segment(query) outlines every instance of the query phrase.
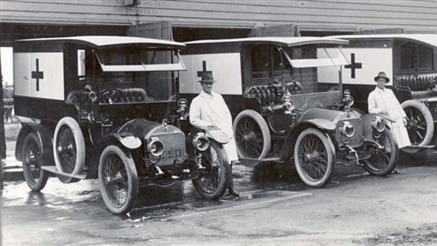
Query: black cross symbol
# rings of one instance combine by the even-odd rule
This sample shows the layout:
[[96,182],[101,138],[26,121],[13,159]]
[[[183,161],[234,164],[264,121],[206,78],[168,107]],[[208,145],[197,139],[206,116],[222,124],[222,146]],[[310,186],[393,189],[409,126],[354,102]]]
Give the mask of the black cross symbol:
[[39,79],[43,79],[44,78],[43,76],[43,72],[41,71],[39,71],[39,59],[36,59],[36,71],[32,71],[32,78],[36,79],[36,90],[39,91]]
[[355,78],[355,69],[361,69],[362,67],[362,63],[355,63],[355,53],[351,53],[351,64],[345,66],[345,68],[350,68],[351,70],[351,78]]
[[201,77],[203,73],[207,72],[205,73],[213,72],[211,71],[207,71],[206,67],[206,63],[205,59],[202,63],[203,70],[202,71],[198,71],[197,74],[198,77]]

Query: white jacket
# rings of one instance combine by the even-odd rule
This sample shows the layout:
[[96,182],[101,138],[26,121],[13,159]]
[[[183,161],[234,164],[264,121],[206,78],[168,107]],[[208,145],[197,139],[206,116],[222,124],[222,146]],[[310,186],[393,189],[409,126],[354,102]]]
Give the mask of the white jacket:
[[404,119],[406,115],[399,102],[395,96],[392,90],[386,88],[383,90],[377,87],[370,93],[368,97],[368,109],[369,113],[374,113],[383,114],[387,115],[395,120],[391,125],[391,130],[393,134],[395,140],[399,148],[402,148],[411,144],[408,134],[407,130],[404,123]]
[[224,148],[228,156],[230,162],[236,160],[238,160],[238,156],[235,141],[233,138],[232,117],[228,108],[223,98],[220,94],[213,92],[210,95],[202,91],[198,96],[194,98],[190,106],[190,123],[194,126],[201,129],[206,130],[208,126],[215,126],[219,128],[222,132],[226,134],[229,139],[228,143],[223,145]]

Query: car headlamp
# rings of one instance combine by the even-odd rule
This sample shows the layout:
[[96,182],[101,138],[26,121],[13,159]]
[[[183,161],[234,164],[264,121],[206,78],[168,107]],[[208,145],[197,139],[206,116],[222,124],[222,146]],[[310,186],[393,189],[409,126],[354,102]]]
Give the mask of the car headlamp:
[[189,108],[187,99],[183,98],[177,101],[179,102],[177,103],[178,107],[177,111],[179,116],[179,117],[183,118],[188,117],[189,113]]
[[353,125],[348,121],[344,121],[340,129],[340,132],[347,137],[350,138],[354,135],[355,130]]
[[158,157],[162,155],[164,151],[164,145],[162,141],[158,138],[154,137],[155,138],[151,138],[147,145],[147,149],[150,154],[155,157]]
[[282,100],[283,102],[283,104],[282,104],[285,109],[290,112],[291,111],[294,109],[294,104],[292,100],[291,101],[291,96],[288,92],[286,93],[285,93]]
[[210,145],[210,140],[206,137],[204,133],[200,132],[194,136],[194,137],[192,141],[193,146],[198,150],[203,152],[204,151],[208,149]]
[[376,131],[381,133],[382,132],[385,130],[385,123],[383,119],[381,118],[383,117],[377,116],[371,123],[371,125]]
[[93,103],[97,101],[97,96],[96,92],[92,91],[91,92],[90,91],[88,95],[89,99],[89,101],[90,99],[92,103],[93,101]]
[[346,89],[343,94],[343,102],[344,102],[346,106],[351,107],[352,107],[354,103],[354,99],[351,95],[349,90]]

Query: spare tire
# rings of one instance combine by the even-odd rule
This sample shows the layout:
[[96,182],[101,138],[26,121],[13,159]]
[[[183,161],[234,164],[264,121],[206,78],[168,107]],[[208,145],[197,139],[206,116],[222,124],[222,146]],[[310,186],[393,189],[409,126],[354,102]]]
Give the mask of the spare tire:
[[[57,123],[54,134],[53,146],[53,150],[55,162],[57,169],[61,172],[69,174],[76,175],[80,173],[83,169],[85,161],[85,143],[83,135],[79,125],[77,121],[71,117],[64,117]],[[72,181],[75,179],[69,178],[64,178],[64,177],[60,180],[67,183]]]

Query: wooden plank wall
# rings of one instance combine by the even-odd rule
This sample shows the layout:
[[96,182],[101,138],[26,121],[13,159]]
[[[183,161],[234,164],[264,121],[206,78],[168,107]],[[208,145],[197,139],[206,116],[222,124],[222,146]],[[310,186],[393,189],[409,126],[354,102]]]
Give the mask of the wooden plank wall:
[[[403,28],[408,32],[422,32],[437,33],[437,0],[367,0],[238,0],[123,0],[0,0],[0,18],[1,24],[8,23],[79,25],[127,25],[160,21],[170,21],[173,26],[187,27],[230,28],[250,28],[284,24],[293,24],[303,30],[330,30],[359,31],[373,29]],[[139,3],[136,7],[124,6],[133,2]]]

